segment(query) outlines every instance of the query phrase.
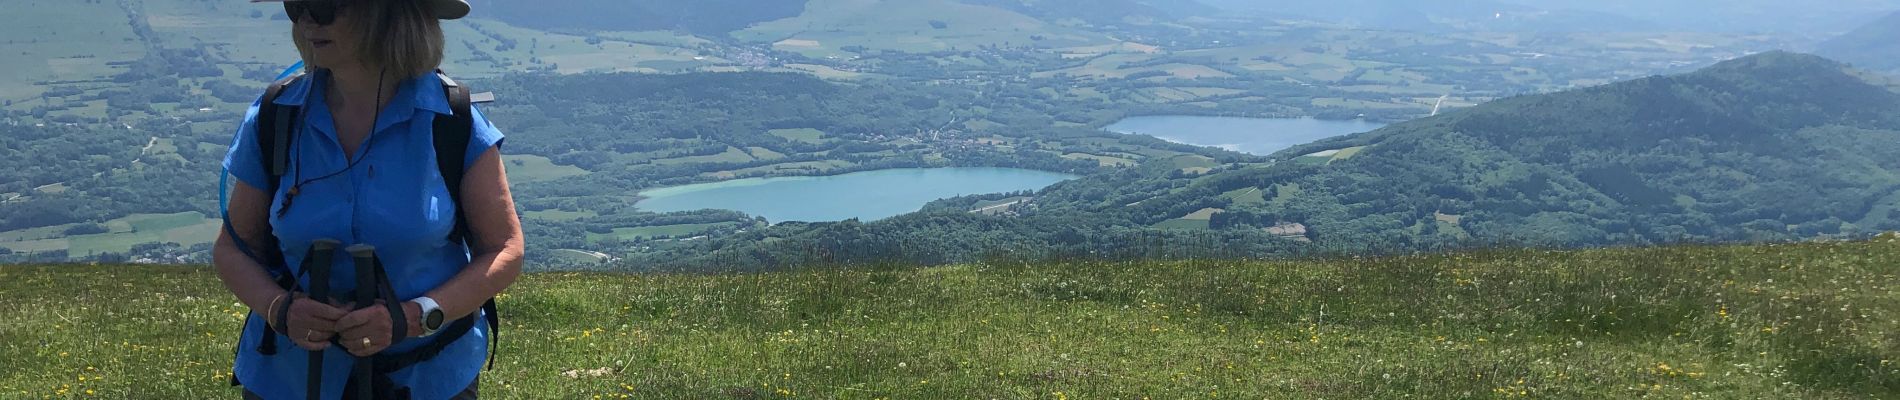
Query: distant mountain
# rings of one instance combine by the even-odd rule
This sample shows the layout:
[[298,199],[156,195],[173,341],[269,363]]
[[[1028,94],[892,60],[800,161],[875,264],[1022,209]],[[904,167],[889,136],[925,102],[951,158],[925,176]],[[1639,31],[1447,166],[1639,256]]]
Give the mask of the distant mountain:
[[802,13],[808,0],[553,0],[522,1],[476,1],[476,15],[494,18],[525,27],[553,30],[600,30],[623,31],[656,30],[682,30],[704,35],[717,36],[761,22],[793,17]]
[[1375,29],[1419,30],[1560,31],[1686,31],[1709,32],[1789,32],[1807,34],[1837,34],[1839,27],[1865,23],[1874,16],[1900,7],[1900,0],[1839,0],[1820,2],[1769,0],[1456,0],[1426,2],[1398,0],[1337,0],[1320,2],[1296,0],[1200,0],[1208,4],[1226,9],[1282,16],[1296,16]]
[[1900,12],[1895,12],[1883,18],[1818,45],[1816,52],[1823,55],[1850,63],[1862,68],[1888,72],[1900,71]]
[[1377,240],[1408,243],[1523,241],[1562,245],[1586,245],[1704,240],[1790,239],[1900,229],[1900,140],[1900,94],[1864,81],[1843,64],[1811,55],[1771,52],[1725,62],[1690,74],[1650,78],[1561,93],[1505,99],[1465,110],[1287,150],[1280,158],[1329,149],[1360,148],[1357,157],[1295,168],[1304,171],[1274,183],[1271,173],[1239,172],[1216,181],[1278,187],[1293,184],[1304,189],[1278,207],[1263,207],[1254,224],[1298,220],[1318,231],[1317,240]]
[[1652,22],[1668,30],[1718,32],[1787,32],[1807,34],[1825,34],[1838,33],[1840,29],[1864,23],[1886,12],[1900,8],[1900,0],[1839,0],[1817,1],[1754,0],[1499,0],[1554,10],[1580,10],[1619,15]]
[[1216,12],[1218,8],[1212,7],[1194,0],[961,0],[965,3],[998,7],[1047,20],[1076,19],[1095,24],[1112,24],[1129,20],[1167,20]]
[[[480,15],[499,19],[525,27],[554,30],[680,30],[716,37],[760,23],[799,16],[806,11],[809,3],[817,1],[826,8],[874,8],[887,1],[902,4],[896,0],[546,0],[533,2],[511,1],[480,2],[475,8]],[[1002,9],[1048,21],[1077,20],[1100,26],[1126,21],[1162,21],[1214,12],[1219,9],[1191,0],[957,0],[961,3]],[[941,16],[943,20],[956,20],[955,16]]]
[[1623,31],[1649,30],[1657,26],[1650,22],[1615,14],[1601,12],[1543,8],[1532,4],[1520,4],[1490,0],[1458,0],[1427,2],[1392,0],[1342,0],[1319,2],[1296,0],[1204,0],[1209,4],[1233,10],[1248,11],[1274,17],[1309,19],[1370,29],[1424,31],[1515,31],[1538,32]]
[[1828,236],[1857,236],[1900,228],[1900,94],[1870,83],[1844,64],[1811,55],[1771,52],[1728,61],[1688,74],[1647,78],[1566,92],[1510,98],[1368,132],[1297,147],[1275,155],[1276,163],[1216,165],[1206,175],[1171,160],[1062,183],[1036,195],[1014,218],[976,216],[966,211],[984,197],[943,201],[921,213],[876,222],[780,227],[752,238],[762,248],[740,246],[736,253],[778,258],[773,249],[818,249],[832,259],[855,257],[956,262],[1002,254],[1112,255],[1152,250],[1175,254],[1253,255],[1314,250],[1424,249],[1495,243],[1583,246],[1699,241],[1787,240]]

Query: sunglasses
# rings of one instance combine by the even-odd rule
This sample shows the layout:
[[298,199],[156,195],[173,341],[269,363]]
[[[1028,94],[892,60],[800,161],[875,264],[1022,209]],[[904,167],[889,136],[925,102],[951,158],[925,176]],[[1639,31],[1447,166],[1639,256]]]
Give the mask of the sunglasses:
[[314,22],[319,25],[329,25],[334,23],[339,12],[347,7],[346,2],[335,0],[310,0],[306,1],[285,1],[283,4],[287,15],[293,24],[306,14]]

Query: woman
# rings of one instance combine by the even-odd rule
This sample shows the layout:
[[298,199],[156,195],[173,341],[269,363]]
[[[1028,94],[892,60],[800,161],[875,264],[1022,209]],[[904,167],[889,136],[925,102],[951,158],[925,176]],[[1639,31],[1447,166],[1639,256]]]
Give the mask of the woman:
[[[311,73],[289,84],[271,101],[278,107],[295,107],[301,112],[291,123],[286,171],[276,181],[262,164],[256,127],[261,101],[252,107],[223,163],[238,182],[229,203],[226,232],[215,242],[214,263],[224,285],[254,311],[243,329],[234,375],[246,398],[305,398],[314,375],[323,398],[343,398],[355,363],[377,356],[397,356],[434,343],[424,317],[441,317],[431,323],[483,318],[481,306],[514,282],[522,266],[523,237],[499,153],[503,135],[471,108],[473,124],[460,188],[447,188],[436,164],[432,121],[452,116],[441,79],[432,73],[443,59],[444,42],[439,20],[460,18],[470,11],[465,0],[284,0],[295,44]],[[403,319],[396,321],[387,307],[361,307],[302,294],[312,284],[302,267],[312,242],[331,238],[345,245],[375,245]],[[379,377],[416,399],[473,398],[492,332],[479,322],[427,359]],[[347,254],[333,254],[329,284],[338,294],[355,288],[354,264]],[[294,272],[295,284],[288,291],[273,280],[272,263],[249,255],[273,253],[280,250],[285,272]],[[450,240],[458,210],[448,191],[458,189],[470,245]],[[271,343],[294,343],[296,348],[265,352]],[[321,354],[321,368],[312,374],[312,354]],[[275,249],[253,247],[275,242]]]

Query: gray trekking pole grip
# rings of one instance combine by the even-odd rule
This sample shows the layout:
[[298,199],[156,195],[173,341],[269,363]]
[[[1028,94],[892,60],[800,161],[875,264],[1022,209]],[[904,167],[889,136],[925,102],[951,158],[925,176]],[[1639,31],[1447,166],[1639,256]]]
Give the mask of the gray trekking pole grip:
[[[333,239],[321,239],[313,241],[304,261],[303,269],[309,278],[309,294],[312,299],[321,302],[327,302],[330,295],[329,281],[334,252],[341,246],[341,242]],[[311,400],[321,399],[322,374],[324,357],[324,350],[309,351],[307,397]]]
[[[356,272],[355,306],[357,310],[376,306],[377,284],[374,267],[378,261],[375,247],[367,244],[357,244],[346,249],[352,256]],[[352,381],[356,382],[355,391],[357,399],[374,399],[374,385],[372,379],[374,367],[371,357],[363,357],[356,362],[352,371]]]

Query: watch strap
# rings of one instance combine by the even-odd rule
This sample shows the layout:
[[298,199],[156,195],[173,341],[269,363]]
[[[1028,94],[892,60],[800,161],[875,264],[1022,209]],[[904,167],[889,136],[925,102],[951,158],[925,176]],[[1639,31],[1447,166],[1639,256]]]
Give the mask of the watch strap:
[[417,317],[420,325],[422,329],[421,336],[428,336],[432,335],[441,328],[441,322],[438,318],[438,323],[433,326],[429,323],[431,315],[441,315],[441,311],[438,303],[431,298],[425,296],[417,298],[411,301],[418,304],[420,313]]

